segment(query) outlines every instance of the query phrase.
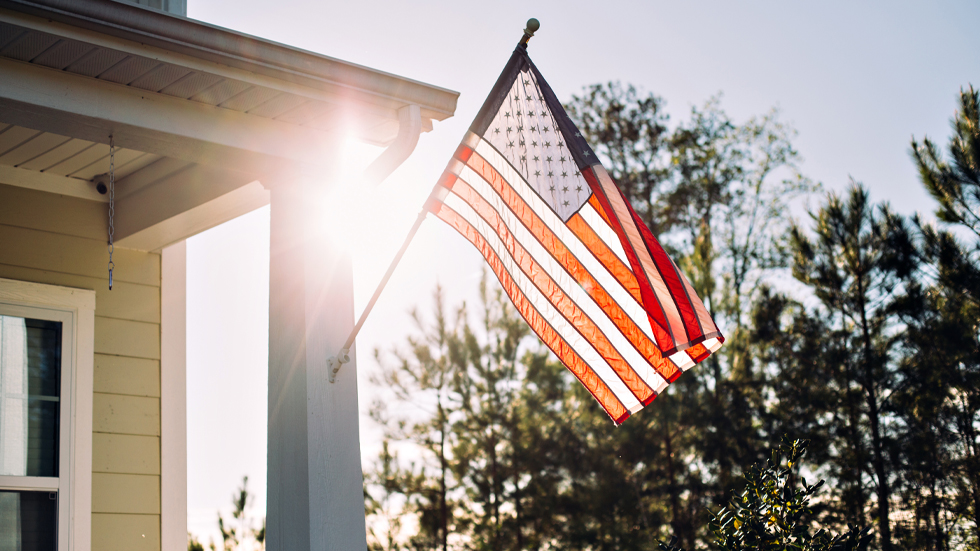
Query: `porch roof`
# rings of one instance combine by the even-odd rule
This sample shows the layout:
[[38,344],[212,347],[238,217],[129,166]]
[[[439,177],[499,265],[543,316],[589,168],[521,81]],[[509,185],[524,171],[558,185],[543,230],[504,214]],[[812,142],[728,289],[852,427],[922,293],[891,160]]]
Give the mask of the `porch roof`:
[[[458,93],[432,85],[135,4],[102,0],[0,0],[0,56],[187,100],[326,131],[337,129],[346,119],[357,119],[354,131],[358,137],[380,145],[390,142],[397,132],[397,109],[410,104],[420,105],[425,129],[431,129],[431,120],[444,120],[454,114]],[[31,15],[41,19],[16,18],[11,12]]]
[[391,143],[399,131],[399,110],[410,105],[420,106],[423,132],[454,113],[458,93],[427,84],[138,5],[108,0],[0,0],[0,182],[100,201],[91,178],[109,171],[108,136],[113,134],[117,147],[116,234],[120,246],[154,251],[268,203],[268,194],[259,182],[313,175],[321,179],[332,169],[338,137],[349,136],[380,145]]

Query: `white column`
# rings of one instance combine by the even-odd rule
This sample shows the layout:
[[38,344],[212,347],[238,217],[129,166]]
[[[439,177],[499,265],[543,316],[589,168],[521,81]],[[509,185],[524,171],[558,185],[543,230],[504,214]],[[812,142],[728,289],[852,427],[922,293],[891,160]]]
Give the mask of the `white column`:
[[322,214],[318,212],[317,186],[300,184],[271,185],[270,302],[267,550],[272,551],[361,551],[366,549],[363,486],[360,458],[355,354],[341,370],[335,383],[328,381],[327,358],[336,354],[353,325],[353,281],[349,255],[332,246],[323,232]]
[[187,547],[187,435],[186,412],[186,240],[163,249],[162,255],[161,310],[161,551],[184,551]]

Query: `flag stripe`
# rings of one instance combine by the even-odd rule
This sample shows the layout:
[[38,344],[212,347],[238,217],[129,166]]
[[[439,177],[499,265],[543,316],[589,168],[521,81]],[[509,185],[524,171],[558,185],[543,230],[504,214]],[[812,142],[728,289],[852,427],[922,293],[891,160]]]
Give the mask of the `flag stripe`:
[[[636,301],[637,307],[642,299],[639,291],[639,287],[633,274],[626,265],[619,261],[618,257],[609,249],[604,240],[595,234],[591,226],[581,217],[576,215],[569,219],[567,226],[582,242],[602,265],[617,279]],[[665,357],[657,346],[652,341],[656,338],[648,317],[642,310],[630,317],[631,324],[641,330],[646,338],[642,342],[631,339],[641,352],[663,377],[672,382],[679,367],[672,362],[661,363]],[[621,327],[623,331],[629,335],[629,328]]]
[[591,203],[583,206],[579,213],[592,229],[603,241],[606,245],[620,260],[623,264],[628,266],[629,260],[616,233],[612,228],[604,217],[597,212]]
[[642,297],[638,282],[630,269],[595,231],[591,225],[582,217],[579,212],[568,220],[567,225],[572,232],[582,241],[592,254],[623,287],[631,294],[638,304],[642,304]]
[[720,349],[724,342],[724,336],[720,336],[715,338],[710,338],[704,341],[703,345],[704,344],[711,354]]
[[686,371],[695,365],[695,363],[688,354],[686,350],[684,350],[675,353],[669,356],[672,362],[679,367],[682,371]]
[[[669,334],[665,337],[663,332],[657,332],[658,345],[665,354],[671,354],[677,350],[677,334],[686,335],[683,331],[683,326],[669,293],[662,281],[651,281],[650,274],[643,268],[647,264],[652,264],[652,260],[647,257],[647,262],[641,262],[641,255],[646,252],[645,247],[638,250],[635,245],[639,235],[634,235],[635,239],[631,239],[630,230],[636,234],[635,227],[623,225],[623,220],[631,220],[622,202],[622,198],[614,185],[609,190],[604,186],[591,168],[582,171],[607,215],[607,219],[617,221],[611,226],[618,235],[639,283],[645,309],[650,317],[655,329],[657,324]],[[609,201],[614,201],[625,218],[618,216],[618,212]]]
[[[478,180],[492,189],[494,194],[514,213],[528,231],[545,247],[564,269],[576,277],[580,274],[587,274],[597,279],[601,289],[612,296],[613,300],[630,316],[636,326],[649,328],[649,318],[640,304],[619,285],[593,256],[588,249],[541,199],[529,189],[521,176],[513,172],[509,164],[501,164],[501,170],[508,174],[505,178],[484,155],[499,162],[497,152],[481,140],[476,144],[479,152],[461,152],[466,159],[466,167],[459,174],[464,174],[471,169],[473,176],[466,179],[476,185]],[[650,362],[664,378],[676,377],[674,367],[655,359]],[[582,279],[581,283],[588,291],[592,286]],[[488,199],[491,193],[481,193]],[[659,327],[653,326],[652,331],[657,331]]]
[[687,278],[674,264],[674,266],[686,290],[703,329],[703,335],[704,339],[718,337],[722,336],[713,319],[700,298]]
[[436,210],[436,215],[453,227],[476,247],[484,257],[519,312],[532,329],[589,391],[600,405],[618,425],[630,416],[630,412],[609,387],[544,318],[523,293],[505,268],[502,262],[483,237],[461,216],[443,203]]
[[[505,206],[503,200],[481,179],[470,186],[465,172],[451,190],[474,209],[491,229],[495,231],[510,254],[525,273],[551,302],[580,333],[593,344],[636,397],[643,403],[650,397],[650,386],[658,393],[667,385],[665,379],[674,375],[672,370],[662,378],[649,368],[654,366],[659,372],[675,366],[660,355],[658,350],[588,273],[574,257],[569,258],[572,270],[566,271],[547,248],[532,235],[513,212]],[[647,343],[648,352],[656,354],[647,361],[635,340]]]
[[605,221],[606,225],[612,229],[613,225],[606,213],[605,209],[602,205],[597,195],[593,194],[590,198],[588,202],[593,208],[596,212]]
[[[561,293],[557,288],[539,289],[521,268],[519,263],[511,254],[498,236],[470,205],[458,196],[451,193],[444,201],[445,205],[453,210],[481,235],[496,255],[523,293],[566,342],[570,344],[617,396],[624,406],[634,412],[642,408],[643,400],[652,399],[653,390],[643,384],[642,398],[632,391],[624,378],[628,378],[633,382],[642,384],[640,380],[607,341],[599,342],[595,340],[601,333],[593,331],[591,335],[584,334],[569,320],[570,316],[584,319],[584,314],[570,301],[564,301],[560,307],[546,292]],[[562,311],[563,307],[569,310],[578,310],[574,313]],[[623,371],[617,373],[617,367]]]
[[705,347],[703,343],[699,343],[685,350],[685,351],[694,363],[698,363],[705,359],[710,355],[710,351]]
[[[697,297],[689,287],[684,285],[685,281],[676,266],[630,204],[622,198],[631,216],[634,224],[643,238],[643,242],[662,278],[670,290],[670,294],[678,308],[684,321],[687,335],[690,343],[701,342],[704,338],[705,332],[695,311],[695,307],[691,295]],[[603,168],[602,172],[606,179],[610,179]]]

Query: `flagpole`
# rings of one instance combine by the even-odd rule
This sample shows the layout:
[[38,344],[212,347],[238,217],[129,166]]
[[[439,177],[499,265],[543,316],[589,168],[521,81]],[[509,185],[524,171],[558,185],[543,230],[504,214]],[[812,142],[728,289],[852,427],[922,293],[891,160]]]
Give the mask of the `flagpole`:
[[338,355],[328,360],[329,376],[330,383],[334,382],[337,373],[342,365],[350,361],[349,351],[356,337],[392,275],[411,242],[428,214],[430,201],[426,200],[426,204],[420,212],[416,220],[389,266],[387,270],[352,330]]
[[[345,342],[338,355],[328,359],[329,380],[332,384],[335,380],[337,373],[344,364],[350,362],[349,352],[359,332],[407,249],[428,214],[433,197],[430,195],[405,239],[389,266],[387,270]],[[519,43],[519,47],[526,48],[529,40],[540,27],[539,20],[532,18],[527,21],[523,36]]]

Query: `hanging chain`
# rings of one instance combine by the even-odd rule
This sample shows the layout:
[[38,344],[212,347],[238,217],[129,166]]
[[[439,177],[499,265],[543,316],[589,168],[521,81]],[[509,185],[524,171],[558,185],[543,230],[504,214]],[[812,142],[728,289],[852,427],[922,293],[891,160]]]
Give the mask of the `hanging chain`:
[[113,240],[114,232],[114,139],[111,134],[109,138],[110,152],[109,189],[109,216],[108,245],[109,259],[108,264],[109,286],[109,290],[112,290],[113,280],[113,274],[114,264],[113,260],[114,244]]

